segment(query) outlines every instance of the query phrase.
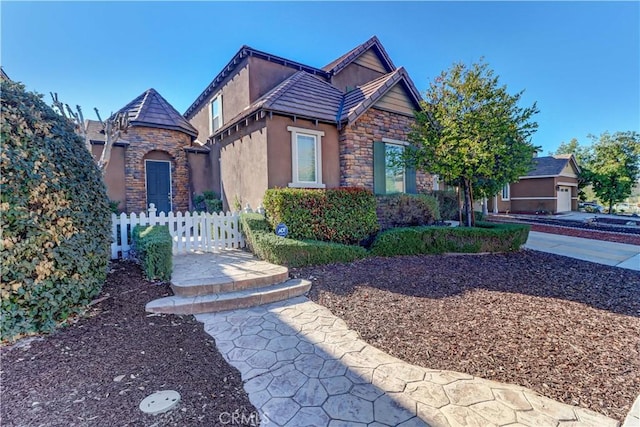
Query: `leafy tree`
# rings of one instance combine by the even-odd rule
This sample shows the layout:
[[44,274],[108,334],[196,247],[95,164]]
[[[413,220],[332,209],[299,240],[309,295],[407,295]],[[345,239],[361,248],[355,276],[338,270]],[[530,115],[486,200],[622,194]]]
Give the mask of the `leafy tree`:
[[633,187],[640,177],[640,134],[634,131],[617,132],[612,135],[606,132],[597,137],[590,135],[593,141],[592,151],[587,164],[589,178],[592,183],[595,194],[608,205],[611,214],[614,204],[622,201],[631,195]]
[[575,157],[577,162],[581,169],[581,171],[578,176],[578,195],[580,200],[586,200],[587,198],[586,188],[591,184],[589,171],[587,165],[591,157],[590,147],[581,146],[576,138],[572,138],[570,143],[562,142],[555,152],[549,154],[554,155],[571,154]]
[[416,115],[416,124],[410,136],[413,148],[405,151],[405,162],[419,170],[438,174],[448,182],[454,182],[461,187],[464,195],[465,225],[472,226],[472,195],[494,195],[506,184],[527,173],[532,166],[533,153],[537,150],[530,141],[530,137],[536,131],[538,124],[530,119],[538,112],[535,102],[531,107],[522,108],[518,105],[523,92],[510,96],[505,85],[499,85],[498,77],[482,60],[469,66],[457,62],[448,70],[441,73],[431,84],[425,95],[421,110]]
[[0,84],[2,107],[0,111],[0,139],[2,143],[0,154],[0,220],[3,234],[0,244],[1,279],[0,284],[0,339],[7,340],[23,334],[50,330],[87,304],[100,290],[106,276],[110,250],[110,214],[107,195],[100,172],[70,122],[57,114],[37,94],[26,92],[22,84],[4,81]]

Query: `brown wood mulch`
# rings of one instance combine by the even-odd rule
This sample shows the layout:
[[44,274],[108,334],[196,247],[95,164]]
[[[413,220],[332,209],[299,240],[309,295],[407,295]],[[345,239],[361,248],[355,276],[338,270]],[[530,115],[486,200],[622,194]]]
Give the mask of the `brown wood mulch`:
[[560,234],[574,237],[578,237],[611,242],[636,245],[640,245],[640,235],[617,233],[613,233],[602,231],[592,231],[575,228],[554,226],[538,224],[531,224],[531,231],[536,231],[554,234]]
[[[48,336],[38,339],[28,339],[0,349],[1,363],[1,426],[211,426],[228,425],[232,413],[237,410],[248,421],[255,410],[244,391],[239,372],[227,364],[216,349],[213,339],[203,331],[203,325],[190,316],[151,315],[143,310],[147,301],[172,294],[167,285],[150,283],[144,280],[137,265],[126,262],[115,262],[99,298],[84,317]],[[182,395],[179,405],[169,412],[155,416],[144,414],[137,406],[147,396],[158,390],[176,390]]]
[[640,272],[606,266],[540,252],[525,250],[517,253],[488,255],[413,256],[390,258],[372,258],[348,264],[305,268],[291,271],[295,277],[310,278],[313,282],[311,298],[341,317],[369,343],[404,360],[427,368],[452,370],[506,383],[513,383],[533,389],[546,396],[568,404],[589,408],[622,421],[640,391]]

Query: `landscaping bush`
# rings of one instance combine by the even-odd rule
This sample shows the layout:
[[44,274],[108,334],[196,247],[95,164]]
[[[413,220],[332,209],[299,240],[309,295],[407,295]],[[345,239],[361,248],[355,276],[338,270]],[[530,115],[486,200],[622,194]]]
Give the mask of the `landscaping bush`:
[[367,257],[367,252],[363,247],[310,240],[297,240],[280,237],[274,234],[266,219],[261,214],[241,214],[241,228],[248,246],[251,251],[260,258],[269,262],[290,267],[299,267],[340,262],[349,262]]
[[148,280],[157,280],[169,281],[172,273],[172,245],[173,241],[167,226],[144,226],[136,225],[132,232],[132,236],[133,246]]
[[378,230],[376,211],[376,200],[371,191],[358,188],[344,188],[323,190],[311,189],[278,188],[267,190],[263,201],[269,223],[273,228],[280,223],[286,224],[291,238],[303,240],[308,239],[348,244],[357,243],[367,238]]
[[372,254],[382,256],[412,255],[425,254],[439,254],[451,252],[466,253],[499,252],[517,251],[527,241],[530,226],[517,224],[501,224],[478,222],[475,227],[423,227],[399,228],[388,230],[379,234],[371,248]]
[[22,334],[49,331],[70,315],[78,312],[98,294],[105,279],[110,253],[111,210],[101,174],[82,139],[76,135],[72,124],[45,104],[40,95],[26,92],[23,85],[4,80],[1,84],[2,104],[0,124],[2,140],[0,190],[0,218],[3,236],[0,244],[1,274],[0,337],[4,340],[12,340]]
[[395,194],[393,195],[376,196],[377,204],[377,212],[378,222],[381,230],[384,230],[396,227],[402,227],[426,225],[430,225],[441,218],[438,207],[438,202],[435,197],[423,194]]
[[453,220],[458,221],[459,217],[458,200],[456,192],[454,191],[436,190],[426,194],[433,196],[437,200],[439,209],[440,219],[445,220]]
[[196,210],[205,211],[209,213],[218,213],[223,211],[223,202],[215,192],[211,191],[205,191],[201,194],[195,196],[193,200],[194,206]]

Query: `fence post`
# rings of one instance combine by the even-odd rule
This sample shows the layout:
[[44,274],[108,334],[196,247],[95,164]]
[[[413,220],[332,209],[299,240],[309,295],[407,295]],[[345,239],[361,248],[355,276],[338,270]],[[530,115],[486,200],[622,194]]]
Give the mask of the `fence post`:
[[157,224],[157,218],[156,216],[157,210],[154,203],[150,203],[148,211],[149,215],[148,216],[149,223],[148,224],[152,226]]

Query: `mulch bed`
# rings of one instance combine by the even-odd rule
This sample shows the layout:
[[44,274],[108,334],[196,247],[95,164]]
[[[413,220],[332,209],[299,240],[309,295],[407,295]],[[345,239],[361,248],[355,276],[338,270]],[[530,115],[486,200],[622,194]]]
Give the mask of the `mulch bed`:
[[[3,426],[207,426],[228,425],[229,413],[238,411],[248,419],[255,410],[244,391],[239,372],[227,364],[216,349],[213,339],[203,331],[203,325],[190,316],[151,315],[143,309],[148,301],[172,294],[166,284],[153,284],[144,280],[137,265],[126,262],[115,262],[99,299],[107,297],[93,305],[85,317],[77,318],[74,323],[42,338],[21,340],[15,345],[1,347],[2,369],[1,393],[2,397],[1,422]],[[179,405],[169,412],[155,416],[144,414],[137,406],[147,396],[158,390],[176,390],[182,395]]]
[[579,237],[612,242],[636,245],[640,245],[640,235],[630,234],[615,233],[603,231],[592,231],[569,227],[555,226],[536,224],[531,224],[531,230],[536,231],[554,234],[560,234],[575,237]]
[[606,266],[540,252],[526,250],[518,253],[489,255],[425,256],[368,259],[348,264],[305,268],[291,271],[295,277],[309,278],[314,282],[310,297],[341,317],[369,343],[406,361],[429,368],[458,371],[497,381],[517,384],[533,389],[546,396],[570,404],[588,408],[621,421],[640,392],[640,272]]

